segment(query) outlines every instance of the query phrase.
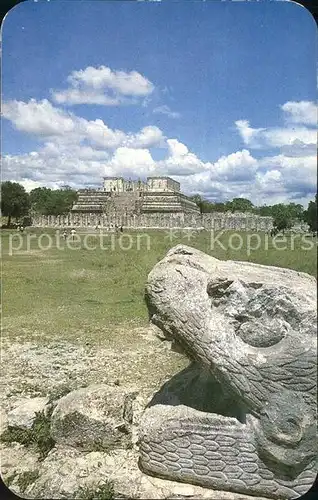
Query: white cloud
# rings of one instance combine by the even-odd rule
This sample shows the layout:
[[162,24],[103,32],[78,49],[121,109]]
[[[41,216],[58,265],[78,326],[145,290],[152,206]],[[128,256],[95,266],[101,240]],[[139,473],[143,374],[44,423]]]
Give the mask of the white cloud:
[[134,149],[147,147],[162,146],[164,143],[164,136],[161,130],[155,126],[150,126],[144,127],[141,131],[136,134],[130,133],[127,134],[119,130],[111,130],[102,120],[98,119],[97,120],[88,122],[85,123],[85,137],[98,147],[110,148],[114,149],[121,146],[126,146]]
[[279,155],[267,158],[263,158],[260,162],[261,169],[266,167],[266,171],[264,175],[270,176],[272,171],[281,173],[280,179],[287,191],[291,193],[310,192],[314,192],[317,181],[317,162],[316,158],[312,156],[304,157],[290,157],[282,155]]
[[188,152],[188,148],[184,145],[175,139],[167,139],[169,151],[167,157],[163,160],[155,161],[148,148],[138,149],[127,146],[118,148],[114,153],[113,158],[106,164],[107,175],[122,175],[140,177],[145,177],[148,175],[188,175],[194,172],[199,172],[205,169],[205,165],[193,154]]
[[235,123],[237,129],[243,140],[244,144],[249,145],[253,144],[254,143],[256,138],[266,129],[263,128],[253,129],[250,125],[248,120],[237,120]]
[[315,144],[317,136],[315,130],[308,129],[304,127],[295,127],[283,129],[284,128],[275,128],[268,130],[264,133],[265,145],[266,143],[270,146],[275,147],[280,147],[288,145],[300,144],[307,145]]
[[201,162],[201,167],[197,172],[187,176],[183,175],[180,169],[180,175],[175,177],[181,184],[182,188],[189,194],[193,194],[197,193],[204,197],[218,201],[231,199],[238,196],[243,196],[246,191],[250,192],[250,186],[253,185],[258,165],[258,161],[252,157],[248,150],[242,150],[220,158],[215,163],[207,162],[205,163]]
[[100,148],[109,149],[114,149],[123,145],[128,145],[134,148],[140,148],[156,146],[162,146],[164,143],[164,137],[162,132],[158,127],[152,126],[145,127],[139,132],[135,134],[111,129],[100,119],[90,121],[67,112],[55,107],[47,100],[37,101],[33,99],[26,103],[19,101],[9,101],[3,104],[3,116],[11,121],[16,128],[23,132],[36,135],[41,139],[54,141],[59,144],[79,144],[84,141],[88,141],[92,145]]
[[69,105],[84,104],[98,105],[115,106],[119,104],[120,100],[116,97],[111,97],[101,93],[94,91],[81,89],[72,88],[61,91],[52,91],[52,96],[55,102],[59,104]]
[[152,92],[153,88],[153,84],[146,78],[136,71],[127,72],[121,71],[112,71],[110,68],[103,66],[98,67],[100,68],[88,67],[85,70],[75,71],[68,77],[68,81],[75,87],[82,83],[90,87],[99,89],[106,88],[110,88],[123,95],[136,95],[145,96]]
[[43,148],[36,156],[31,154],[17,155],[7,155],[3,157],[2,164],[2,174],[4,180],[10,180],[23,183],[24,186],[35,187],[45,186],[55,189],[67,184],[74,188],[78,188],[86,186],[93,186],[100,187],[104,170],[105,160],[87,159],[80,160],[71,154],[51,155],[49,149]]
[[277,169],[284,170],[292,168],[297,170],[303,175],[308,175],[309,172],[317,174],[316,173],[317,159],[313,156],[295,157],[291,157],[280,154],[275,156],[267,157],[263,157],[259,162],[260,166],[269,169]]
[[283,112],[286,123],[286,127],[252,128],[248,120],[238,120],[234,123],[245,145],[255,149],[280,148],[281,152],[289,156],[305,156],[316,153],[317,143],[317,135],[316,130],[306,125],[317,125],[317,107],[313,102],[307,101],[289,101],[280,106]]
[[219,201],[232,198],[230,197],[232,192],[229,185],[224,185],[223,183],[216,181],[211,181],[210,177],[208,172],[204,173],[200,173],[191,175],[186,177],[178,176],[173,176],[179,183],[180,181],[182,191],[189,195],[198,194],[204,198],[208,198],[212,200],[217,200]]
[[95,145],[106,149],[111,148],[115,148],[119,146],[126,140],[126,134],[119,130],[113,130],[108,127],[101,119],[97,119],[93,121],[89,121],[81,119],[82,128],[83,132],[85,138]]
[[178,158],[186,156],[189,152],[187,147],[176,139],[168,139],[167,141],[171,157],[175,157]]
[[75,125],[73,116],[53,106],[46,98],[39,102],[32,98],[28,103],[14,100],[3,103],[2,108],[3,117],[10,120],[18,130],[32,134],[35,134],[41,136],[51,136],[68,134],[74,132]]
[[277,170],[273,170],[263,173],[257,173],[256,178],[256,188],[264,193],[269,194],[277,193],[280,194],[284,189],[283,184],[282,173]]
[[248,150],[244,149],[220,158],[214,163],[208,162],[204,162],[198,158],[195,154],[191,153],[185,145],[175,139],[168,139],[167,142],[169,150],[169,154],[164,160],[157,162],[159,169],[167,174],[178,176],[190,176],[197,175],[196,179],[205,180],[205,182],[224,181],[240,181],[248,179],[252,179],[257,169],[258,162],[250,153]]
[[[239,196],[247,197],[255,204],[267,204],[294,199],[303,201],[312,198],[316,188],[316,168],[315,159],[311,157],[296,158],[279,155],[255,160],[248,150],[237,151],[214,162],[203,162],[194,155],[196,162],[191,172],[185,170],[182,164],[191,153],[186,153],[187,147],[174,139],[172,150],[185,153],[174,157],[171,150],[164,160],[155,161],[148,149],[138,149],[122,146],[116,149],[110,158],[105,151],[74,145],[71,149],[64,145],[47,142],[41,150],[24,155],[8,156],[3,157],[3,178],[25,183],[32,187],[42,186],[57,187],[68,184],[75,188],[88,186],[100,187],[103,175],[110,175],[144,179],[149,175],[170,175],[181,183],[181,190],[187,194],[198,193],[205,197],[218,201],[230,199]],[[178,166],[174,162],[177,157],[182,163]]]
[[[37,101],[32,99],[27,103],[11,100],[3,105],[3,114],[20,131],[35,135],[42,141],[43,145],[36,151],[21,155],[8,155],[3,158],[3,178],[20,182],[29,189],[40,186],[57,187],[67,184],[75,188],[88,186],[101,187],[103,174],[145,179],[149,175],[169,175],[181,182],[182,191],[188,194],[198,193],[210,199],[220,201],[243,195],[258,204],[292,200],[306,200],[313,197],[316,187],[316,156],[312,154],[316,139],[314,131],[303,126],[253,129],[247,120],[239,120],[236,124],[245,144],[259,148],[278,147],[280,154],[255,158],[247,148],[221,157],[213,162],[204,162],[184,144],[176,138],[166,138],[158,127],[150,125],[134,133],[109,128],[101,119],[87,120],[55,107],[47,100]],[[167,147],[167,156],[163,159],[155,162],[150,150],[153,147]]]
[[287,202],[291,201],[291,196],[284,184],[284,177],[279,170],[272,170],[265,172],[257,172],[254,185],[254,197],[256,205],[269,205],[283,202]]
[[181,116],[180,113],[173,111],[172,111],[168,105],[161,105],[163,106],[159,106],[153,109],[153,113],[158,114],[162,114],[167,116],[171,118],[178,118]]
[[316,156],[317,152],[317,145],[318,144],[314,143],[305,144],[298,139],[295,139],[292,144],[282,146],[280,149],[281,153],[287,156],[294,157],[299,157]]
[[259,170],[256,175],[254,187],[255,193],[255,202],[259,204],[265,203],[272,204],[282,202],[289,202],[292,200],[305,205],[312,199],[316,190],[317,175],[316,172],[317,169],[315,157],[290,157],[281,155],[270,157],[265,157],[260,160],[259,165]]
[[247,120],[239,120],[235,122],[237,129],[246,145],[252,148],[278,148],[297,145],[300,147],[303,146],[316,145],[316,131],[302,126],[297,127],[275,128],[252,128]]
[[248,150],[244,149],[242,151],[238,151],[227,156],[223,156],[213,164],[210,167],[212,179],[220,179],[224,181],[239,181],[246,180],[244,181],[252,180],[258,167],[258,161],[252,156]]
[[[62,143],[47,142],[44,146],[40,151],[42,155],[45,155],[51,158],[66,157],[73,158],[77,160],[105,160],[109,158],[109,154],[107,151],[95,149],[90,146],[86,146],[74,144],[71,145]],[[30,155],[37,155],[40,153],[30,153]]]
[[221,158],[214,163],[204,163],[205,170],[191,175],[184,175],[174,176],[181,184],[183,190],[190,194],[198,193],[207,198],[218,201],[231,199],[235,197],[245,197],[258,205],[294,201],[305,204],[313,197],[316,190],[316,159],[312,156],[300,158],[280,155],[258,159],[253,158],[248,150],[243,150]]
[[133,148],[145,148],[155,146],[163,146],[164,144],[165,138],[162,132],[158,127],[154,126],[145,126],[140,132],[136,134],[129,134],[123,142],[126,145]]
[[112,176],[145,177],[154,173],[156,169],[156,164],[148,149],[136,149],[125,147],[120,147],[115,152],[112,159],[105,165],[105,175]]
[[161,172],[165,172],[170,175],[189,175],[205,170],[206,166],[195,154],[191,153],[185,145],[176,139],[167,139],[168,151],[168,156],[163,160],[158,162],[158,168]]
[[317,125],[317,107],[314,102],[306,101],[301,101],[297,102],[293,101],[288,101],[280,107],[284,112],[286,116],[286,121],[293,123],[300,123],[308,125]]
[[112,71],[109,67],[103,66],[96,68],[89,66],[83,70],[73,71],[67,78],[70,87],[64,90],[51,90],[53,98],[57,103],[66,105],[83,104],[117,105],[123,103],[135,102],[134,99],[148,96],[153,92],[154,86],[148,79],[136,71],[127,72],[123,71]]
[[317,124],[317,111],[316,106],[313,102],[305,101],[289,101],[279,107],[283,110],[286,127],[252,128],[248,120],[239,120],[235,122],[237,129],[246,145],[256,149],[278,149],[280,154],[259,158],[258,167],[255,178],[254,193],[256,202],[275,203],[290,200],[308,200],[316,192],[317,174],[317,135],[316,130],[307,126]]
[[[38,182],[28,179],[21,179],[23,180],[19,180],[19,184],[20,184],[25,188],[26,192],[30,192],[30,191],[39,187],[46,187],[48,186],[44,186],[42,183]],[[50,186],[54,189],[58,189],[59,186],[56,184],[52,186]],[[15,182],[15,180],[14,179],[10,179],[11,182]]]

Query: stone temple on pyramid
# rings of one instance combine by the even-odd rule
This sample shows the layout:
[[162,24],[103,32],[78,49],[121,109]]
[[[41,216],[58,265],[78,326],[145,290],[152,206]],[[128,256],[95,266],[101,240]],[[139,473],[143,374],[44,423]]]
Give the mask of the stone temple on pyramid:
[[126,180],[122,177],[103,177],[103,187],[100,189],[82,189],[78,191],[78,197],[77,201],[72,208],[72,213],[85,214],[130,215],[136,215],[154,213],[199,213],[199,209],[195,202],[194,202],[180,191],[180,183],[169,177],[147,177],[147,182],[130,180]]

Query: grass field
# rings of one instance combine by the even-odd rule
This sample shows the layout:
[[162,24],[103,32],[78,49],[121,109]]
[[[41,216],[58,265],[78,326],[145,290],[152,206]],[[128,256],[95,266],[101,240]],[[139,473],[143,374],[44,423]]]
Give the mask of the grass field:
[[[275,243],[268,235],[258,233],[261,243],[257,250],[247,251],[248,233],[223,232],[218,242],[214,242],[208,230],[193,234],[179,231],[171,232],[165,231],[125,232],[121,237],[108,233],[103,236],[82,234],[77,235],[78,241],[70,243],[56,239],[56,230],[45,231],[29,229],[22,236],[14,235],[14,231],[2,230],[3,308],[3,337],[45,340],[54,338],[102,341],[106,336],[116,341],[116,330],[147,325],[148,316],[144,300],[144,287],[148,274],[155,264],[164,257],[168,249],[181,242],[197,248],[220,259],[246,260],[263,264],[290,268],[316,275],[317,269],[317,244],[315,239],[287,236],[284,244]],[[230,249],[229,241],[235,247],[239,246],[239,237],[243,243],[241,250]],[[50,238],[52,245],[48,249]]]

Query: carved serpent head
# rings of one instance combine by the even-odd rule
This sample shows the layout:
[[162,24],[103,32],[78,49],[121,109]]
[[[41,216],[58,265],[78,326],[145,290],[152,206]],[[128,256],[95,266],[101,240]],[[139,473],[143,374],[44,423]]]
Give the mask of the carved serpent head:
[[[248,432],[252,434],[257,453],[262,465],[273,473],[278,480],[295,482],[300,474],[314,463],[317,448],[315,419],[316,413],[316,334],[316,280],[308,275],[290,270],[253,264],[246,262],[220,261],[190,247],[179,245],[168,252],[167,256],[155,266],[149,275],[146,287],[146,297],[151,321],[155,324],[188,355],[197,371],[209,375],[210,383],[226,402],[236,408],[236,418],[245,425]],[[222,405],[205,401],[205,406],[211,414],[217,414]],[[209,397],[207,391],[203,391],[205,400]],[[229,414],[221,410],[224,419]],[[211,402],[216,397],[210,393]],[[196,392],[200,394],[198,389],[199,377]]]

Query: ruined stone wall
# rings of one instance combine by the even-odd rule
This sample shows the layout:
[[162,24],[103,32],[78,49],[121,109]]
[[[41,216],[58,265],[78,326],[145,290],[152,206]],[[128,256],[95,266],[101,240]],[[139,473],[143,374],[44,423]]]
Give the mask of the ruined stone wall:
[[180,192],[180,182],[176,181],[169,177],[147,177],[147,180],[148,190],[154,192],[158,191],[160,192],[167,191],[176,192]]
[[[107,228],[116,224],[121,225],[125,228],[130,229],[147,228],[151,229],[187,228],[214,230],[263,231],[269,232],[273,227],[273,221],[271,217],[263,217],[248,213],[242,214],[230,214],[217,212],[204,214],[178,212],[174,213],[154,213],[135,215],[117,215],[95,214],[79,214],[73,213],[63,216],[36,216],[32,217],[32,227],[46,227],[65,228],[63,227],[93,228],[99,225],[103,228]],[[308,231],[308,225],[299,221],[293,228],[292,231],[297,232],[304,232]]]
[[148,191],[144,196],[141,208],[142,213],[164,213],[169,214],[178,212],[194,212],[199,214],[199,209],[197,205],[191,200],[187,197],[181,193],[173,192],[154,192]]
[[105,191],[108,192],[114,192],[112,191],[120,192],[124,192],[124,179],[121,177],[104,177],[104,181],[103,186]]

